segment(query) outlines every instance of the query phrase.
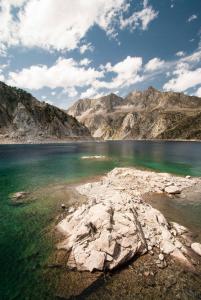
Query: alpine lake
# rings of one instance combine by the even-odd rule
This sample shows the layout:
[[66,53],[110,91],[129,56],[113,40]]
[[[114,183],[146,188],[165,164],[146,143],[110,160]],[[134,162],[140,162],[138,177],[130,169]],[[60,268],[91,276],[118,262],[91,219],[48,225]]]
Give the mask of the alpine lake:
[[[183,176],[201,176],[201,142],[145,141],[106,141],[104,142],[83,142],[59,144],[15,145],[0,145],[0,300],[6,300],[17,299],[21,300],[28,299],[40,300],[49,299],[55,299],[54,291],[59,275],[59,270],[48,270],[48,260],[55,248],[55,241],[51,233],[54,227],[56,218],[61,212],[61,204],[68,199],[68,194],[63,187],[80,182],[96,179],[116,167],[133,167],[171,173]],[[157,203],[153,201],[153,205],[159,208],[168,218],[179,222],[197,232],[201,232],[201,200],[191,201],[185,201],[170,199]],[[11,194],[22,191],[29,192],[30,201],[17,205],[11,201]],[[96,155],[106,156],[104,160],[92,159],[83,159],[83,156],[93,156]]]

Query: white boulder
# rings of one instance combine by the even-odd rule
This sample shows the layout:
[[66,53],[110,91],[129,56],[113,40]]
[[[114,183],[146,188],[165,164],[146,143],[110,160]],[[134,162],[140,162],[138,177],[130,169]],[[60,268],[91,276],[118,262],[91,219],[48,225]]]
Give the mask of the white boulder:
[[168,254],[169,254],[174,251],[175,247],[176,248],[174,244],[173,245],[170,241],[166,240],[163,240],[160,244],[160,248],[163,253]]
[[196,253],[201,256],[201,244],[199,243],[192,243],[191,245],[191,249]]
[[173,185],[165,187],[164,191],[169,194],[180,194],[181,193],[181,189],[176,186]]

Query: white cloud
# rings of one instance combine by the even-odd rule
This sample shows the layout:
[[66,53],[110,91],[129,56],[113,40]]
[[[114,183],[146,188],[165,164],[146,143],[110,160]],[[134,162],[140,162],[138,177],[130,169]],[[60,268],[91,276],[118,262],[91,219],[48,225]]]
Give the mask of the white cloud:
[[164,66],[165,62],[165,61],[158,58],[154,58],[150,60],[149,61],[145,66],[145,71],[154,71],[158,69],[159,69]]
[[91,62],[92,61],[87,58],[85,58],[81,60],[80,63],[81,66],[86,66],[90,64]]
[[191,63],[200,62],[201,58],[201,48],[200,48],[192,54],[184,57],[180,60],[184,62]]
[[7,68],[8,68],[8,67],[10,63],[10,61],[6,62],[8,63],[0,64],[0,69],[3,70]]
[[84,45],[80,46],[80,50],[79,48],[81,54],[83,54],[87,51],[91,51],[91,53],[94,49],[94,47],[90,44],[92,43],[87,43],[89,44],[82,44]]
[[68,95],[71,99],[72,98],[78,95],[78,94],[77,90],[73,87],[71,87],[65,90],[65,91]]
[[192,21],[198,18],[197,15],[194,14],[190,16],[187,21],[189,22],[193,22]]
[[[25,68],[19,71],[9,73],[6,82],[10,85],[33,90],[38,90],[47,87],[52,89],[59,88],[63,88],[63,92],[72,98],[77,96],[78,94],[76,87],[87,88],[81,95],[82,98],[89,97],[94,97],[101,96],[100,89],[113,90],[120,89],[141,81],[144,79],[140,74],[142,67],[142,57],[131,57],[129,56],[112,66],[111,63],[107,63],[106,65],[96,69],[88,66],[90,61],[86,58],[78,62],[71,58],[67,59],[61,58],[56,61],[55,64],[49,67],[45,65],[34,65],[28,68]],[[107,80],[107,74],[114,74],[110,80]],[[52,91],[51,95],[54,96],[56,93]]]
[[78,86],[80,87],[89,85],[95,80],[104,76],[102,71],[98,71],[93,68],[80,66],[76,61],[71,58],[67,59],[59,58],[53,66],[49,67],[45,65],[39,65],[41,66],[34,65],[29,68],[25,68],[18,72],[10,72],[9,74],[8,83],[11,85],[15,85],[19,87],[31,89],[40,89],[44,87],[48,87],[52,89],[56,88],[61,87],[66,89],[71,88]]
[[158,16],[158,12],[153,9],[152,6],[148,6],[148,1],[144,1],[144,6],[142,10],[140,11],[134,12],[129,18],[125,19],[122,18],[121,21],[121,28],[130,27],[132,31],[139,27],[140,28],[143,30],[147,30],[150,23],[152,21]]
[[[134,12],[132,16],[126,19],[124,16],[130,5],[129,0],[75,0],[0,0],[0,42],[6,47],[18,45],[29,47],[38,47],[49,50],[56,50],[60,51],[71,50],[79,48],[81,55],[87,51],[93,51],[93,46],[89,43],[82,44],[87,33],[95,24],[105,31],[108,36],[117,39],[118,34],[117,30],[118,26],[122,29],[126,27],[133,29],[138,27],[145,31],[151,22],[157,17],[158,13],[145,0],[142,11]],[[17,7],[16,15],[13,14],[13,7]]]
[[112,78],[112,80],[108,82],[109,81],[103,81],[97,80],[93,83],[93,87],[98,88],[117,89],[128,86],[137,82],[139,82],[143,80],[143,78],[137,73],[141,70],[142,64],[142,58],[140,57],[133,57],[127,56],[127,58],[119,62],[113,66],[109,63],[102,67],[105,71],[106,72],[112,72],[116,74],[116,76]]
[[[40,47],[45,49],[70,50],[77,48],[80,42],[85,36],[89,29],[95,25],[99,26],[107,33],[114,31],[114,20],[118,17],[120,13],[124,11],[127,0],[95,0],[97,1],[70,0],[0,0],[0,17],[1,21],[0,26],[0,42],[1,42],[8,46],[20,44],[27,47]],[[13,16],[12,11],[13,6],[18,6],[17,18]],[[81,46],[80,51],[84,52],[91,47],[90,44]]]
[[7,55],[7,49],[5,45],[4,44],[0,44],[0,57],[6,57]]
[[176,54],[177,57],[181,57],[185,56],[185,52],[183,51],[178,51]]
[[94,99],[102,96],[102,94],[98,94],[96,90],[97,89],[95,89],[91,87],[92,88],[89,88],[79,96],[83,99],[90,98],[94,98]]
[[0,4],[2,1],[2,3],[6,2],[7,4],[12,5],[15,7],[18,7],[23,5],[27,0],[1,0]]
[[193,69],[195,70],[190,70],[190,66],[187,64],[183,63],[182,65],[182,63],[178,65],[176,70],[173,73],[174,78],[171,79],[162,87],[166,90],[172,90],[178,92],[182,92],[187,90],[200,84],[201,84],[201,68]]
[[195,96],[201,97],[201,87],[199,87],[195,94]]

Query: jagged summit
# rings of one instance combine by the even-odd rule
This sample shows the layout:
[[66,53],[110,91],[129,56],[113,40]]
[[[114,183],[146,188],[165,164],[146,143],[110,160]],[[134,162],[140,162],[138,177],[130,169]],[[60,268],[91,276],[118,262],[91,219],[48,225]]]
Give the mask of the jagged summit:
[[98,111],[110,112],[113,111],[114,108],[122,103],[123,99],[123,98],[120,97],[113,93],[110,94],[96,99],[88,99],[90,98],[85,99],[81,99],[77,101],[67,110],[68,114],[69,114],[75,117],[79,116],[84,113],[89,112],[89,111],[95,113]]
[[105,139],[192,139],[201,139],[201,98],[193,96],[189,96],[182,93],[168,92],[162,92],[151,86],[143,91],[134,91],[130,93],[124,98],[112,94],[96,99],[91,99],[79,100],[72,106],[68,109],[68,113],[75,117],[89,128],[93,136]]

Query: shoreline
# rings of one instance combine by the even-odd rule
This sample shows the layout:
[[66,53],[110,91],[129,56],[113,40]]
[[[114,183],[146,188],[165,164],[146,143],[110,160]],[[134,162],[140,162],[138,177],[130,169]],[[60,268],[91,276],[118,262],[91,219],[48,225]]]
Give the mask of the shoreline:
[[193,139],[192,140],[178,139],[128,139],[124,140],[118,139],[110,139],[106,140],[96,139],[92,137],[91,139],[79,139],[57,140],[50,140],[44,141],[46,140],[41,141],[35,140],[37,141],[29,141],[31,142],[25,141],[16,141],[8,140],[2,141],[0,138],[0,145],[39,145],[58,144],[63,144],[76,143],[80,143],[91,142],[98,143],[103,142],[101,143],[112,142],[142,142],[168,142],[190,142],[201,143],[201,140],[197,140]]

